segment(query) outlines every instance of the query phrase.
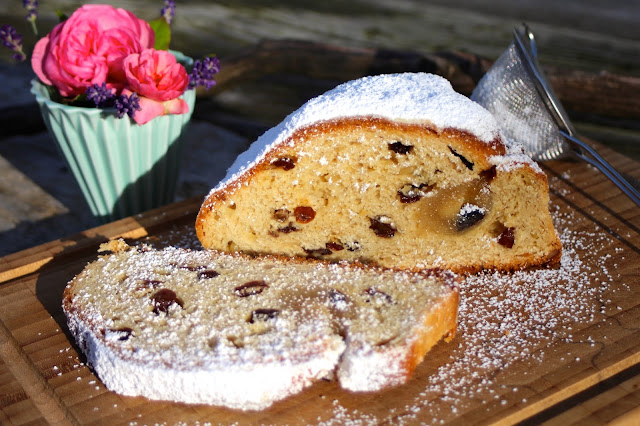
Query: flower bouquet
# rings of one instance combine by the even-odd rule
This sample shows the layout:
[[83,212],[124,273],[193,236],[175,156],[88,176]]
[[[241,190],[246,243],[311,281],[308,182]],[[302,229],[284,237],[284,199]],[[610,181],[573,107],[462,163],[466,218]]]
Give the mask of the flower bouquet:
[[[220,69],[218,58],[210,57],[195,61],[178,52],[169,51],[170,25],[175,9],[174,1],[166,0],[160,18],[148,23],[128,11],[107,5],[84,5],[65,18],[35,44],[31,58],[32,68],[37,78],[32,81],[32,91],[40,107],[45,123],[78,183],[94,216],[101,222],[117,219],[169,203],[173,200],[181,162],[182,134],[194,108],[196,86],[203,85],[209,89],[215,82],[213,77]],[[26,60],[22,47],[22,38],[11,26],[0,27],[0,38],[4,45],[12,49],[16,60]],[[25,0],[24,4],[36,32],[35,22],[37,2]]]

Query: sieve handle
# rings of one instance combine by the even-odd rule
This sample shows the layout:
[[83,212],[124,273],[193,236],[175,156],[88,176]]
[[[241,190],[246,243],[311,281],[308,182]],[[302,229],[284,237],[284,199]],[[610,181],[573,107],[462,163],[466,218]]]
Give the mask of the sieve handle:
[[640,206],[640,193],[591,147],[576,137],[576,133],[566,113],[539,65],[537,61],[537,50],[534,35],[525,23],[522,29],[514,29],[515,44],[525,65],[532,76],[536,87],[549,112],[555,120],[561,134],[570,144],[574,155],[595,167],[608,178],[626,195],[638,206]]
[[533,78],[534,85],[538,92],[548,111],[561,129],[565,129],[572,136],[576,134],[571,122],[559,99],[555,93],[538,62],[537,52],[537,48],[534,35],[527,25],[524,23],[521,29],[514,29],[514,36],[515,46],[525,67]]
[[568,141],[573,148],[574,154],[579,158],[595,167],[607,177],[638,206],[640,206],[640,193],[605,160],[592,148],[584,142],[573,136],[564,130],[559,131]]

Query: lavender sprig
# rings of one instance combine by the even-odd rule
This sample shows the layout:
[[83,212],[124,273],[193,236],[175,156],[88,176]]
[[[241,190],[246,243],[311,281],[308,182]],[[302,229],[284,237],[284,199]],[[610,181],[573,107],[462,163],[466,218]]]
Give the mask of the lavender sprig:
[[4,46],[10,49],[15,53],[11,56],[17,61],[23,61],[26,59],[26,55],[23,51],[22,42],[22,35],[18,33],[14,27],[10,25],[2,25],[0,28],[0,40]]
[[36,19],[38,14],[37,10],[38,6],[38,0],[23,0],[23,7],[27,10],[26,20],[30,22],[32,26],[34,32],[37,37],[38,34],[36,23]]
[[220,70],[220,60],[214,56],[212,57],[207,57],[201,60],[194,61],[193,67],[191,72],[189,75],[189,88],[194,88],[198,86],[205,86],[207,90],[216,84],[214,77]]
[[107,88],[106,83],[103,81],[101,85],[97,84],[87,87],[86,92],[87,100],[94,102],[97,108],[102,108],[112,106],[116,98],[115,91],[112,89]]
[[164,2],[164,6],[161,10],[161,16],[164,17],[164,18],[168,25],[170,25],[173,19],[174,18],[176,5],[174,0],[165,0]]
[[136,111],[142,110],[141,109],[139,102],[140,101],[139,97],[136,93],[132,93],[128,96],[122,93],[115,101],[116,113],[117,118],[123,118],[125,114],[132,118],[134,118]]

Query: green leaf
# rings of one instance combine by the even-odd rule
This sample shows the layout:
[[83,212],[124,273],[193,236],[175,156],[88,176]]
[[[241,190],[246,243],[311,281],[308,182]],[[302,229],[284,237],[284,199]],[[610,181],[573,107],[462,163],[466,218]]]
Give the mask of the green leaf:
[[171,37],[171,30],[165,19],[161,17],[155,20],[148,22],[155,34],[155,43],[154,48],[157,50],[168,50],[170,45]]
[[67,21],[68,17],[65,13],[60,10],[56,10],[56,14],[58,18],[59,22]]

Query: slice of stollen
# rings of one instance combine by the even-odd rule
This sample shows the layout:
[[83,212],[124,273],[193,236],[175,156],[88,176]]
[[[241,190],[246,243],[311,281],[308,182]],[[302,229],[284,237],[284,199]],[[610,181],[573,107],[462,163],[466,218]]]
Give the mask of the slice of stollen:
[[458,299],[455,277],[447,273],[414,273],[386,270],[351,264],[329,264],[323,262],[267,256],[255,258],[244,255],[169,248],[157,250],[144,246],[130,247],[122,242],[112,242],[107,248],[115,252],[90,263],[69,284],[64,292],[63,307],[69,326],[88,362],[108,389],[121,394],[143,396],[152,399],[219,405],[242,410],[259,410],[300,391],[320,379],[337,375],[343,387],[353,390],[375,390],[405,382],[429,349],[443,337],[450,339],[455,331]]

